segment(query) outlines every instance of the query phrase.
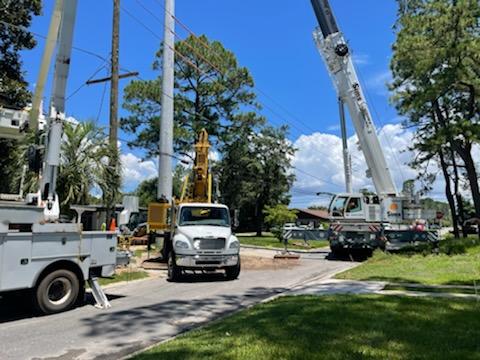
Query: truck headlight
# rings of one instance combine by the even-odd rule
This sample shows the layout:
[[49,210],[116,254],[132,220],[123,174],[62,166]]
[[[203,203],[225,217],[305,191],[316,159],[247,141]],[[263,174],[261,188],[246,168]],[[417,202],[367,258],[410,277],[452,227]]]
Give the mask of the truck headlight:
[[240,243],[238,241],[234,241],[230,243],[229,248],[232,249],[238,249],[240,247]]
[[189,244],[188,243],[184,241],[179,240],[175,242],[175,247],[179,249],[187,249],[189,248]]

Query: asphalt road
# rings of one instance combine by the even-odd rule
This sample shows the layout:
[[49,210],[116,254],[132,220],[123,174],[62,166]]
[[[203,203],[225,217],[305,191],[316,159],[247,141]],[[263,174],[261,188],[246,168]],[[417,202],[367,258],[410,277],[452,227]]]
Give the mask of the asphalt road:
[[169,283],[163,278],[143,280],[109,287],[106,292],[111,301],[112,308],[107,310],[96,309],[91,302],[69,312],[48,316],[34,317],[25,305],[16,300],[0,300],[0,359],[100,359],[117,359],[221,316],[258,302],[279,293],[285,292],[315,279],[326,278],[335,273],[353,266],[351,262],[325,260],[325,254],[303,255],[299,266],[278,270],[244,270],[236,281],[225,281],[223,276],[218,274],[191,276],[181,283]]

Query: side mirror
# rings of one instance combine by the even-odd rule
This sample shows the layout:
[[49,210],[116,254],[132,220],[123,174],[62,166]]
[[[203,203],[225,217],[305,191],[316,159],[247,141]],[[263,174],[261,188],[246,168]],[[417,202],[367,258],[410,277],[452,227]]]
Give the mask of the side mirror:
[[239,212],[241,212],[237,209],[234,209],[233,214],[232,223],[231,225],[234,230],[238,228],[239,226]]

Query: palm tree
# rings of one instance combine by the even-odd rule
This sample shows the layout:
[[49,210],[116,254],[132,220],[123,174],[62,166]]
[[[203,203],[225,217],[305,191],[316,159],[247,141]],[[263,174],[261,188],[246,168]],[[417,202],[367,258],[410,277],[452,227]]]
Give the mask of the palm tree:
[[84,204],[88,203],[90,192],[95,184],[99,184],[99,174],[104,166],[103,160],[107,151],[107,146],[106,137],[102,129],[95,126],[94,122],[83,122],[78,124],[74,124],[66,122],[64,126],[64,135],[62,145],[61,163],[57,183],[57,192],[59,195],[63,211],[68,211],[71,204]]

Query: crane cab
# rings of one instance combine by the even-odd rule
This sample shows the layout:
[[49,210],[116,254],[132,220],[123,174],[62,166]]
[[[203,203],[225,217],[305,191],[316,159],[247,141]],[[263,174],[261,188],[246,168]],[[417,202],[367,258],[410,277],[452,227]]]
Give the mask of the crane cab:
[[342,193],[340,194],[336,194],[332,199],[329,206],[329,212],[331,219],[335,221],[342,220],[376,222],[380,221],[381,212],[380,203],[380,198],[376,195],[371,195],[360,193]]

